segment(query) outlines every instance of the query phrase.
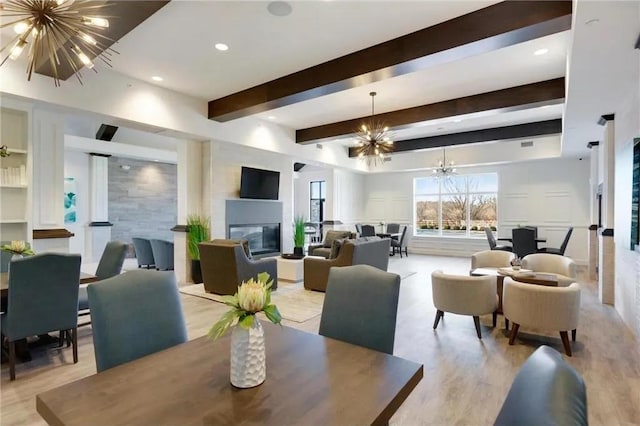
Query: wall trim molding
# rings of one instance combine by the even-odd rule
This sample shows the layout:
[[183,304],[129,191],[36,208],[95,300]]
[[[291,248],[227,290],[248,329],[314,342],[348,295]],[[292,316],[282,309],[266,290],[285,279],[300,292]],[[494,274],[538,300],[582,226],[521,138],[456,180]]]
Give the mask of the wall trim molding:
[[112,226],[114,225],[110,222],[106,221],[93,221],[95,222],[91,222],[87,225],[90,227],[101,227],[108,226]]
[[615,114],[605,114],[600,117],[597,123],[600,125],[605,125],[607,121],[613,121],[615,117]]
[[32,233],[33,235],[33,239],[43,239],[64,238],[70,238],[76,235],[64,228],[57,228],[55,229],[34,229]]

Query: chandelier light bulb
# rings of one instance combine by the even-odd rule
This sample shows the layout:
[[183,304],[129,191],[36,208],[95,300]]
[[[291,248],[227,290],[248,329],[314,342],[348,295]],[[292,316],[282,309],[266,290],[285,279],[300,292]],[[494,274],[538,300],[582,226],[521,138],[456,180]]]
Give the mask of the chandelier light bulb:
[[26,32],[30,25],[26,22],[25,21],[21,21],[14,25],[13,29],[16,34],[22,34]]
[[97,41],[91,36],[90,35],[80,31],[79,33],[78,31],[78,36],[83,40],[89,44],[95,46],[97,45]]
[[19,58],[23,51],[27,43],[23,38],[20,38],[16,43],[11,49],[9,57],[11,60],[15,60]]
[[91,70],[94,66],[93,62],[89,59],[87,55],[82,52],[78,47],[79,46],[75,46],[71,48],[71,49],[85,66],[87,66]]
[[107,19],[99,17],[91,16],[85,16],[81,19],[84,24],[98,27],[103,28],[108,28],[109,26],[109,22]]
[[56,0],[57,5],[60,6],[66,2],[66,0]]

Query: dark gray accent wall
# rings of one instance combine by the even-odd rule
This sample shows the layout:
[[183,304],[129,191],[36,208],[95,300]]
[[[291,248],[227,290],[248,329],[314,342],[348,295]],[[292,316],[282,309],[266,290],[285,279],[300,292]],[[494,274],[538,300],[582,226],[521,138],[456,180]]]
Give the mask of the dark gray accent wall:
[[137,160],[123,158],[111,157],[109,161],[109,188],[108,192],[109,204],[109,221],[113,224],[111,238],[129,243],[133,237],[155,238],[173,241],[173,233],[171,229],[177,222],[177,165]]
[[238,200],[226,200],[225,217],[225,235],[229,239],[229,225],[267,224],[271,224],[276,223],[281,224],[280,243],[280,247],[282,247],[283,202],[272,200],[256,200],[240,199]]

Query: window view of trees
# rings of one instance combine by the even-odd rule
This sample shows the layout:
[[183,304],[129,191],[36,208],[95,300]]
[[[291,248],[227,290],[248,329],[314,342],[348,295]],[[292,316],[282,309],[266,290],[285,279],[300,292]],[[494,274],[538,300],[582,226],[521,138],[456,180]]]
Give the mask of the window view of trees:
[[495,230],[497,226],[497,202],[498,180],[496,173],[491,174],[453,176],[438,179],[433,177],[417,178],[414,182],[415,227],[417,235],[430,235],[472,236],[484,237],[484,227],[488,226]]

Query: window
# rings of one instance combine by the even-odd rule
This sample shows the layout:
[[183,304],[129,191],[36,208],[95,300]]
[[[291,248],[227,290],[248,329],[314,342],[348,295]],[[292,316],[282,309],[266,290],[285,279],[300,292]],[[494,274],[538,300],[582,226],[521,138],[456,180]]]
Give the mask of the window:
[[310,222],[321,223],[324,219],[324,204],[326,196],[325,181],[311,181],[310,184]]
[[415,235],[451,236],[472,237],[484,237],[484,227],[488,226],[495,230],[497,226],[497,206],[498,176],[494,173],[473,175],[459,175],[442,178],[427,177],[414,179],[414,189]]

